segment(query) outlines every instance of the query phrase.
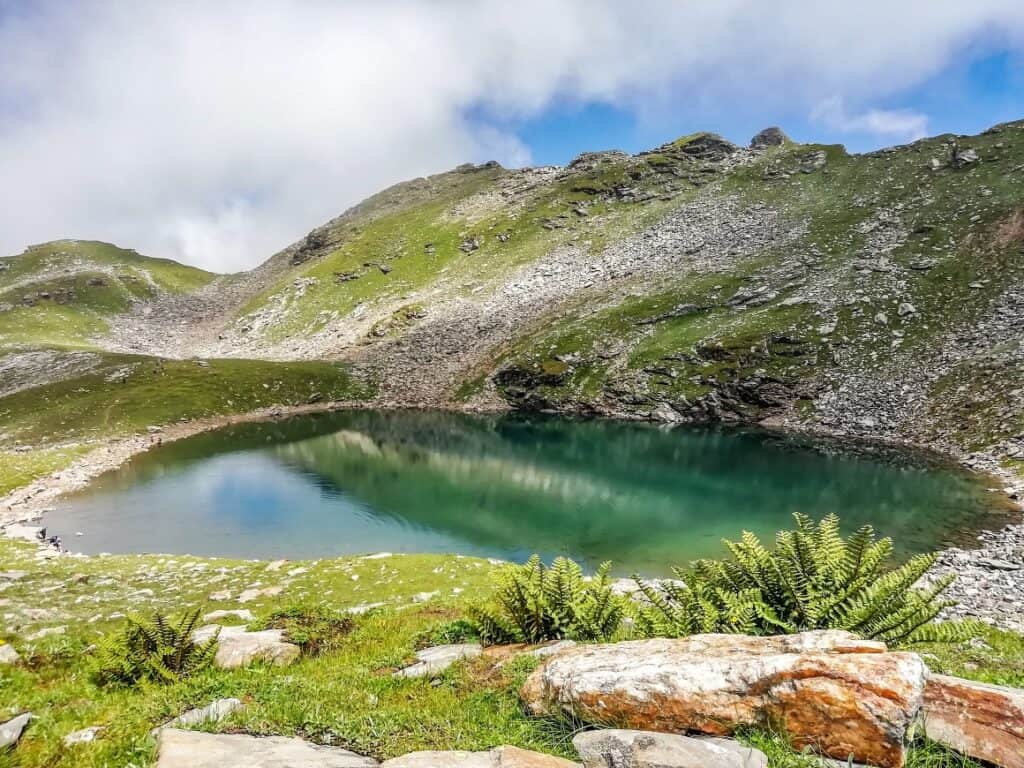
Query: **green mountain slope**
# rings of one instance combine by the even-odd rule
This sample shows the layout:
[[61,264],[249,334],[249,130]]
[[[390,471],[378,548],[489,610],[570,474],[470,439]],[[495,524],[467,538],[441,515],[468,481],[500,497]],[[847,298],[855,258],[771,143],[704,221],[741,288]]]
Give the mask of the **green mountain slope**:
[[162,293],[187,293],[198,289],[214,278],[213,274],[166,259],[155,259],[105,243],[91,241],[63,240],[30,247],[20,256],[0,258],[0,348],[27,343],[60,346],[90,346],[108,330],[110,317],[126,312],[134,302],[150,300]]
[[[213,279],[210,275],[97,244],[50,244],[5,261],[0,277],[0,346],[24,356],[71,346],[165,358],[252,358],[279,362],[325,360],[344,364],[354,383],[345,390],[388,404],[478,408],[512,407],[686,421],[764,422],[808,430],[918,443],[960,455],[979,451],[978,466],[1020,468],[1024,446],[1024,124],[1018,121],[972,137],[941,136],[865,155],[850,155],[840,146],[794,144],[773,131],[742,149],[712,134],[694,134],[637,156],[617,152],[585,153],[565,168],[505,169],[490,162],[392,186],[320,227],[252,272]],[[76,373],[77,357],[47,364],[50,384]],[[10,354],[0,360],[0,384],[23,370]],[[24,295],[44,291],[51,299],[25,302]]]

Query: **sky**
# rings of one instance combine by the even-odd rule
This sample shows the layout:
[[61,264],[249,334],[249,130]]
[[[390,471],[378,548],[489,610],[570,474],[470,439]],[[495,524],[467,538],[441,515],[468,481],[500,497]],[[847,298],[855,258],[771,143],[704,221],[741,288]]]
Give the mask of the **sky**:
[[1024,118],[1024,3],[1020,0],[774,0],[500,0],[133,0],[0,0],[0,254],[17,254],[29,244],[67,237],[103,240],[221,272],[250,268],[370,194],[401,180],[494,158],[508,167],[566,163],[582,151],[613,148],[636,152],[699,130],[711,130],[741,144],[762,128],[778,124],[795,140],[845,144],[852,151],[865,151],[944,132],[975,133],[999,122]]

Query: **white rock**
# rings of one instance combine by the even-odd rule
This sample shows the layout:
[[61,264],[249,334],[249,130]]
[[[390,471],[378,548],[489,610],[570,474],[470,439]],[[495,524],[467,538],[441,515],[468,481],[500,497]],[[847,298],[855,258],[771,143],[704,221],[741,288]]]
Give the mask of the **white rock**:
[[0,725],[0,749],[15,745],[20,739],[24,729],[32,717],[31,713],[24,713]]
[[470,643],[437,646],[416,652],[417,663],[396,672],[394,676],[407,677],[420,677],[440,673],[458,661],[480,655],[482,651],[480,644]]
[[17,663],[20,659],[19,655],[12,645],[6,643],[1,645],[0,646],[0,665],[8,665]]
[[170,721],[166,727],[181,726],[194,726],[212,722],[219,722],[225,719],[232,713],[242,708],[242,701],[236,698],[225,698],[216,700],[204,707],[191,709]]
[[66,735],[63,740],[63,744],[68,747],[79,744],[88,743],[94,741],[99,732],[103,730],[103,726],[93,726],[72,732]]
[[38,640],[50,636],[63,635],[66,631],[66,626],[56,626],[41,629],[34,633],[26,636],[25,639],[31,641]]
[[165,728],[159,731],[157,768],[371,768],[378,765],[376,761],[344,749],[315,745],[297,738],[267,737],[227,734],[212,734]]
[[197,643],[205,643],[217,634],[218,646],[214,661],[216,667],[228,669],[242,667],[258,661],[269,663],[278,666],[285,666],[295,661],[300,656],[300,649],[297,645],[284,641],[284,631],[276,629],[250,632],[241,626],[223,627],[216,625],[207,625],[193,632],[193,641]]

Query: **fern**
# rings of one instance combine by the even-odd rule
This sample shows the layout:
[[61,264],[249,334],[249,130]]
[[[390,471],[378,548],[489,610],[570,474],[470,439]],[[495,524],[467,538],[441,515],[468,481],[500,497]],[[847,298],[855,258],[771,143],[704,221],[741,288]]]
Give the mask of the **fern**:
[[132,685],[144,680],[152,682],[171,683],[190,677],[208,668],[213,662],[218,644],[217,634],[205,643],[195,643],[192,636],[199,623],[201,608],[186,613],[175,622],[157,612],[150,618],[138,616],[128,617],[126,624],[120,631],[107,636],[99,644],[96,675],[100,683]]
[[571,639],[588,641],[607,640],[615,634],[622,622],[625,606],[624,599],[612,591],[609,576],[611,563],[603,563],[592,580],[586,580],[579,565],[570,559],[562,557],[556,558],[550,567],[545,566],[538,555],[534,555],[525,564],[506,566],[495,575],[495,593],[491,603],[473,606],[470,610],[470,617],[481,639],[488,644],[523,642],[534,643],[560,639]]
[[968,638],[980,629],[976,622],[934,622],[941,612],[953,603],[941,599],[954,577],[942,578],[926,589],[915,586],[936,561],[935,554],[919,555],[891,570],[886,565],[893,550],[890,538],[876,539],[873,529],[866,525],[844,540],[838,518],[832,514],[815,524],[808,516],[795,514],[796,529],[778,533],[774,550],[766,549],[755,535],[745,531],[739,542],[725,541],[731,560],[698,560],[688,569],[672,569],[680,582],[666,582],[657,589],[636,578],[646,601],[638,608],[637,629],[646,636],[681,636],[699,632],[718,632],[756,634],[782,634],[829,628],[842,629],[896,646],[925,642],[953,642]]

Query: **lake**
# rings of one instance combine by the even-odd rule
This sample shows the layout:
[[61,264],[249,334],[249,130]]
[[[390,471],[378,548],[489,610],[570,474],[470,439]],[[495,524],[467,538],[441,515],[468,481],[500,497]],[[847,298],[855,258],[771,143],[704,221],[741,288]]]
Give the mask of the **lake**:
[[724,553],[720,539],[749,530],[768,539],[791,524],[794,510],[818,517],[835,511],[849,530],[868,522],[895,540],[901,556],[972,540],[979,530],[999,526],[1007,519],[1007,506],[977,478],[918,456],[877,449],[841,450],[838,445],[754,430],[661,427],[647,424],[520,415],[482,416],[439,412],[354,410],[300,417],[280,422],[240,424],[159,447],[102,477],[46,515],[44,523],[74,551],[124,553],[151,552],[254,558],[311,558],[373,552],[443,552],[521,560],[536,551],[548,558],[564,553],[593,566],[610,558],[617,573],[665,574],[669,565]]

